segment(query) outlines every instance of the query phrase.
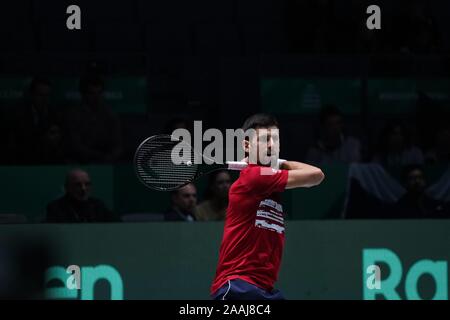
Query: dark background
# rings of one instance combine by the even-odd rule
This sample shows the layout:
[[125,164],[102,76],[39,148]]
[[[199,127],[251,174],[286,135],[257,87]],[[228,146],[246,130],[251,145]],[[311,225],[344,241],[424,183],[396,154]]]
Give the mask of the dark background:
[[[60,193],[66,168],[81,165],[99,166],[104,170],[113,172],[108,178],[96,180],[96,192],[110,197],[104,201],[113,208],[120,207],[120,211],[160,211],[167,203],[165,196],[147,194],[150,200],[137,200],[136,186],[135,178],[130,167],[133,154],[138,144],[146,137],[165,131],[174,119],[180,117],[189,123],[202,119],[204,128],[239,128],[246,116],[265,110],[278,116],[281,127],[283,158],[305,161],[307,149],[314,143],[319,123],[319,108],[307,113],[286,108],[285,102],[272,104],[267,102],[271,95],[262,90],[267,79],[315,81],[331,81],[331,89],[321,93],[321,100],[335,105],[344,113],[346,132],[361,140],[362,162],[370,162],[375,154],[381,129],[392,119],[401,119],[411,133],[411,140],[425,152],[432,147],[434,131],[442,124],[448,123],[450,86],[449,75],[449,3],[445,1],[278,1],[270,0],[118,1],[3,1],[0,10],[0,71],[2,95],[0,99],[2,134],[7,142],[1,161],[9,177],[1,187],[6,199],[0,211],[11,214],[16,203],[19,212],[28,215],[29,208],[20,204],[26,199],[39,198],[43,205],[33,207],[37,215],[44,215],[45,204]],[[50,78],[53,96],[64,97],[51,102],[61,114],[74,102],[66,93],[77,93],[79,79],[88,74],[96,74],[105,79],[105,91],[120,92],[121,88],[135,88],[139,78],[144,82],[143,90],[124,89],[125,96],[114,109],[121,123],[123,146],[120,157],[111,161],[77,161],[76,156],[69,159],[34,159],[27,150],[34,141],[18,142],[13,138],[20,130],[14,121],[15,108],[26,98],[27,87],[32,77]],[[318,217],[340,217],[346,188],[346,167],[334,168],[333,163],[327,173],[332,182],[324,187],[333,199]],[[381,79],[383,90],[396,92],[403,85],[417,95],[396,110],[395,101],[381,109],[375,95],[371,95],[372,79]],[[72,3],[81,7],[82,31],[69,31],[66,27],[66,9]],[[366,30],[366,7],[372,4],[380,5],[382,30]],[[45,193],[36,181],[58,175],[62,184]],[[348,78],[359,82],[348,99],[336,99]],[[431,163],[431,180],[437,180],[449,162]],[[291,195],[295,202],[292,208],[299,208],[306,195]],[[433,96],[433,87],[442,95],[437,100]],[[134,104],[144,105],[137,112],[132,110]],[[314,210],[312,201],[304,211]],[[122,203],[133,203],[128,210]],[[356,106],[345,105],[350,99]]]

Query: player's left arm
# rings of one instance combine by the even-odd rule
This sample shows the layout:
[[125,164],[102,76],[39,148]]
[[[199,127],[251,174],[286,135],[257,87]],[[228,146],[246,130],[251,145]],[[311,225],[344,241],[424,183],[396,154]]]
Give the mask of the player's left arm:
[[307,187],[307,188],[318,185],[324,180],[325,176],[321,169],[317,167],[309,165],[304,163],[292,161],[285,161],[280,164],[280,169],[288,170],[288,178],[286,186],[286,189],[291,189],[301,187]]

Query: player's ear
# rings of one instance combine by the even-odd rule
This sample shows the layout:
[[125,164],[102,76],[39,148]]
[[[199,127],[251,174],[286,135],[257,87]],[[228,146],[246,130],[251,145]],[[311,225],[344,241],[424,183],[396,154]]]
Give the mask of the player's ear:
[[246,156],[249,154],[250,146],[250,142],[246,139],[245,138],[242,142],[242,147],[244,151]]

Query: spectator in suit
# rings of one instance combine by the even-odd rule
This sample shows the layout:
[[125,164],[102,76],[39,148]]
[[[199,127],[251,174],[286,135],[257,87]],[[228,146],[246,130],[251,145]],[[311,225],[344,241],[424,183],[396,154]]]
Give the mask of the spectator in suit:
[[185,186],[172,192],[171,195],[171,205],[169,209],[164,213],[164,217],[165,221],[186,221],[190,222],[195,221],[195,215],[194,211],[197,204],[197,191],[195,185],[190,183]]
[[55,223],[71,223],[94,222],[106,222],[117,221],[113,214],[100,199],[91,197],[91,180],[87,172],[80,169],[74,169],[67,173],[65,184],[65,196],[51,202],[47,206],[47,211],[46,222]]
[[207,221],[224,220],[228,203],[228,192],[231,185],[231,177],[229,173],[225,170],[221,170],[213,173],[209,175],[209,179],[205,195],[205,200],[196,207],[195,214],[197,221]]
[[11,123],[12,127],[7,141],[12,149],[15,164],[57,164],[66,163],[67,157],[65,149],[64,136],[62,125],[62,112],[50,104],[52,88],[49,80],[42,77],[35,77],[32,81],[27,91],[25,101],[14,110]]

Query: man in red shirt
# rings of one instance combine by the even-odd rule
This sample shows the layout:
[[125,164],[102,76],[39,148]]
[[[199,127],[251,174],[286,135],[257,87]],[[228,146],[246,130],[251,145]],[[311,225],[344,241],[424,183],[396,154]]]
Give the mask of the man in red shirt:
[[[229,204],[227,209],[223,236],[215,278],[212,284],[210,292],[213,299],[220,300],[261,300],[268,299],[272,300],[283,299],[281,292],[273,288],[278,276],[284,244],[284,220],[283,209],[280,203],[281,193],[286,189],[317,186],[324,179],[324,175],[320,169],[303,163],[283,160],[278,159],[279,149],[278,123],[274,117],[264,114],[256,114],[246,120],[242,129],[246,131],[253,128],[257,133],[243,141],[243,147],[249,163],[248,167],[241,171],[240,176],[231,187],[229,191]],[[278,168],[270,168],[267,159],[277,160]]]

